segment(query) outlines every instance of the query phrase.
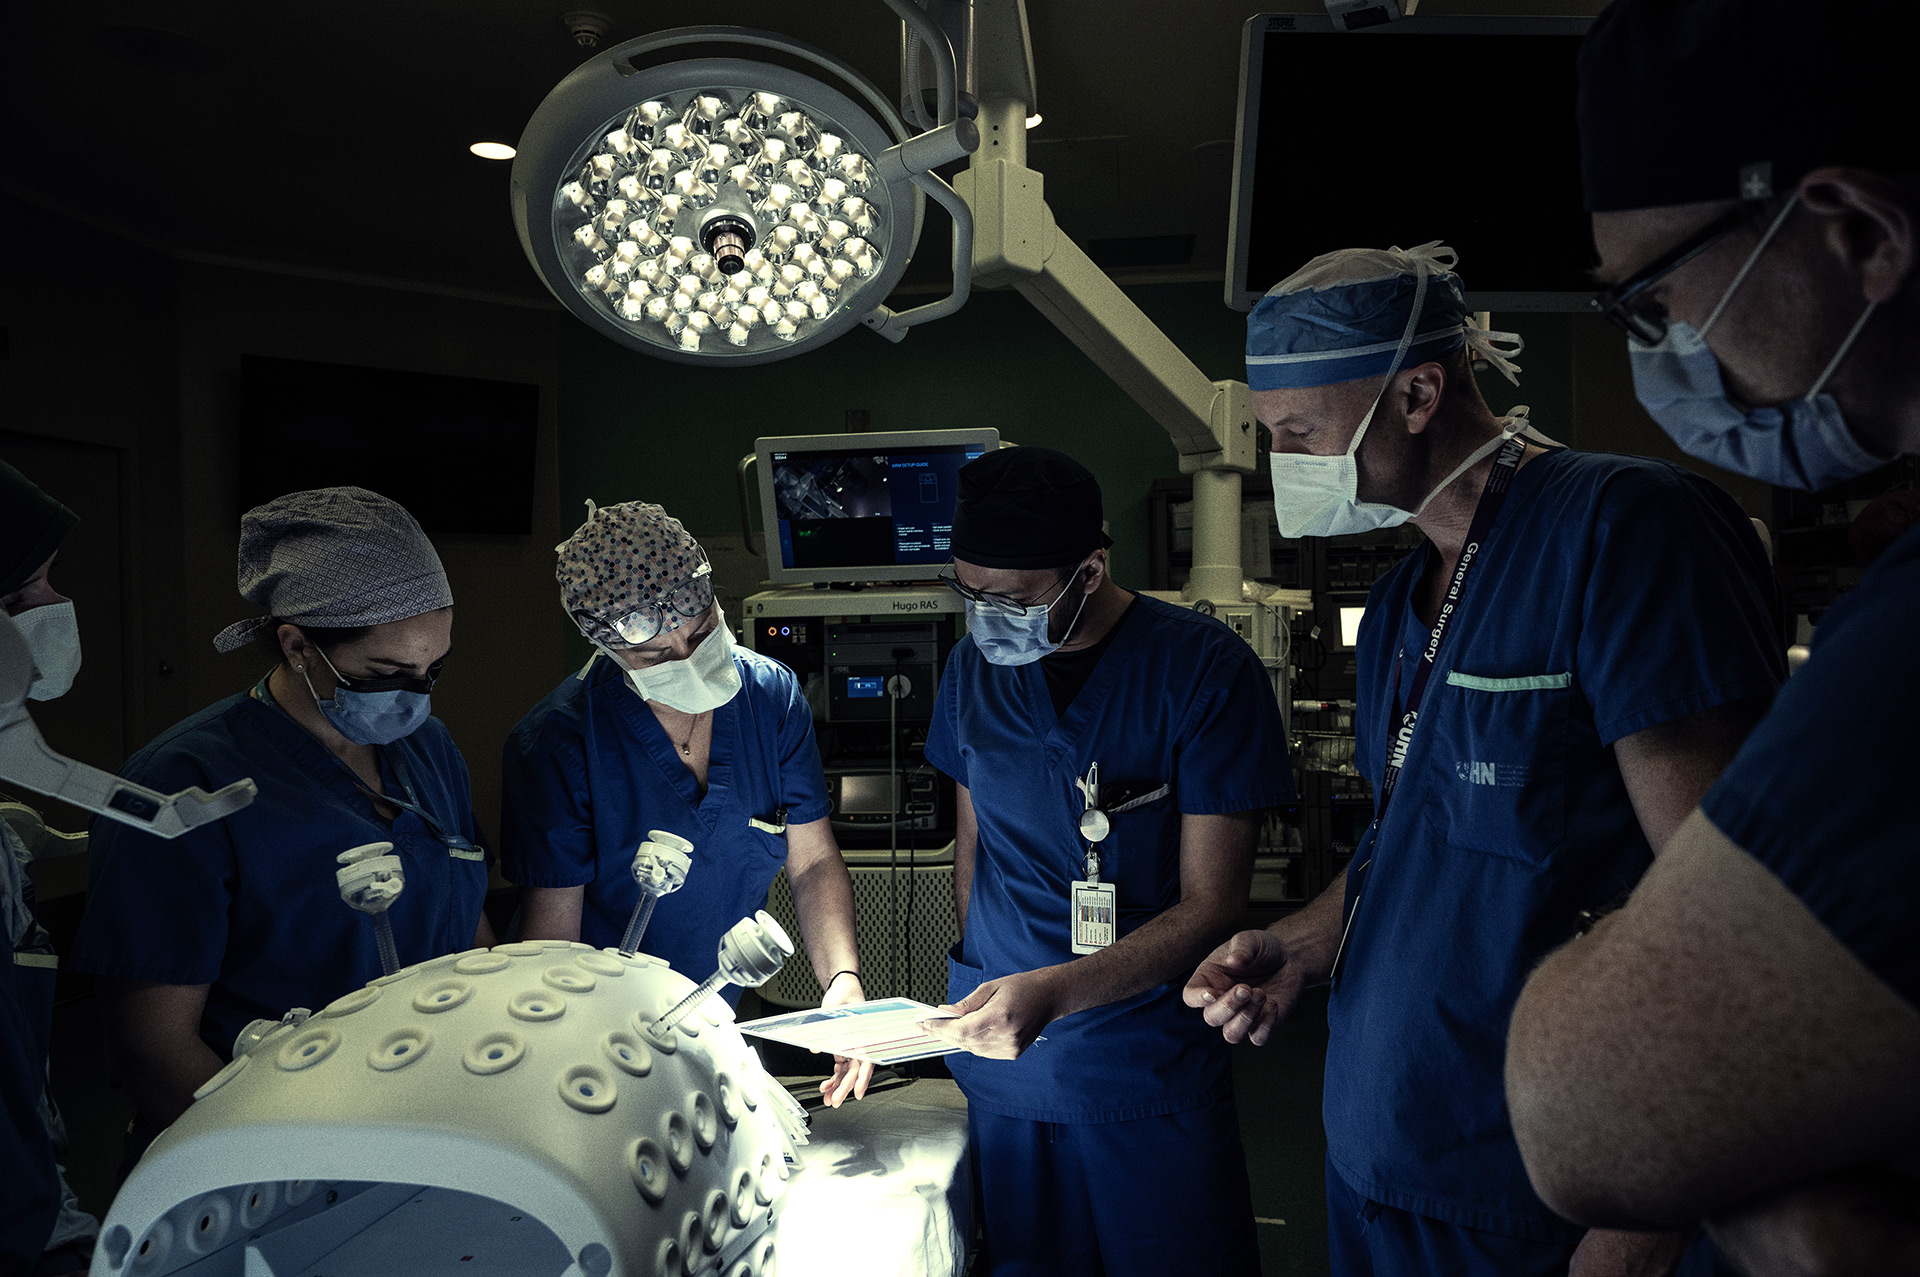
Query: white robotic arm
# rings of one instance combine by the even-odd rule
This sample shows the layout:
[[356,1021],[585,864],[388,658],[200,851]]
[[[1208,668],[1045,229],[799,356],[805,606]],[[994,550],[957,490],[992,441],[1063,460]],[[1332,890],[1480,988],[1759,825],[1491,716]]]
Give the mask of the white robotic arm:
[[252,779],[241,779],[211,794],[194,786],[169,796],[60,755],[47,745],[26,710],[27,695],[36,675],[28,643],[10,618],[0,613],[0,778],[166,838],[174,838],[197,826],[232,814],[251,802],[258,792]]

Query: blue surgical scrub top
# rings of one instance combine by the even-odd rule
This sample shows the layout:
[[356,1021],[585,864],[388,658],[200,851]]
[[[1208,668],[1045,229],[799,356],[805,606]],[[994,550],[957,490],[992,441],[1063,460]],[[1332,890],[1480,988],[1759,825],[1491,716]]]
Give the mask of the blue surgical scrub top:
[[389,841],[403,863],[405,889],[388,911],[400,962],[405,966],[472,947],[487,887],[488,869],[474,818],[467,766],[442,722],[431,717],[411,735],[377,750],[386,793],[406,797],[394,764],[399,761],[421,806],[463,847],[454,850],[410,810],[391,822],[380,818],[346,766],[275,704],[246,693],[227,698],[174,726],[130,759],[119,775],[165,793],[195,785],[209,791],[251,776],[259,791],[247,808],[168,840],[101,817],[90,825],[90,892],[69,964],[76,970],[132,981],[209,986],[201,1038],[224,1059],[239,1032],[255,1018],[277,1019],[295,1005],[316,1009],[382,975],[371,919],[341,901],[336,877],[338,853],[364,844]]
[[1913,528],[1884,552],[1856,587],[1827,612],[1814,635],[1811,658],[1793,677],[1703,804],[1704,813],[1728,838],[1767,867],[1868,968],[1911,1003],[1920,1006],[1920,948],[1914,944],[1915,919],[1920,917],[1920,819],[1915,816],[1916,722],[1920,720],[1920,666],[1915,642],[1920,633],[1920,528]]
[[[1115,883],[1122,938],[1179,902],[1181,816],[1258,811],[1290,803],[1295,793],[1278,706],[1269,677],[1250,647],[1219,621],[1141,595],[1121,621],[1110,643],[1063,717],[1056,716],[1040,664],[1001,666],[986,662],[969,635],[955,646],[947,663],[926,748],[928,761],[969,789],[979,831],[962,942],[950,959],[948,1000],[956,1003],[988,980],[1070,960],[1069,885],[1082,877],[1085,845],[1077,830],[1084,802],[1076,783],[1096,761],[1104,794],[1124,784],[1167,793],[1111,820],[1112,830],[1100,847],[1102,881]],[[1179,997],[1182,980],[1054,1021],[1019,1059],[1005,1062],[961,1054],[945,1057],[971,1104],[1001,1116],[1044,1121],[1105,1122],[1174,1113],[1231,1095],[1226,1043]]]
[[[1331,1004],[1323,1114],[1332,1164],[1355,1191],[1384,1204],[1483,1230],[1550,1241],[1579,1235],[1533,1194],[1503,1104],[1506,1030],[1521,986],[1537,962],[1574,933],[1577,913],[1630,891],[1652,859],[1610,747],[1620,738],[1718,705],[1772,694],[1784,676],[1784,655],[1772,629],[1772,576],[1757,535],[1733,501],[1707,481],[1661,462],[1558,450],[1524,464],[1487,539],[1439,657],[1395,794],[1364,874],[1348,873],[1348,907],[1359,906]],[[1358,643],[1357,763],[1378,792],[1389,736],[1428,633],[1413,613],[1412,595],[1433,551],[1421,546],[1372,588]]]
[[651,830],[667,830],[693,843],[692,867],[682,888],[659,900],[640,947],[696,981],[714,971],[719,941],[730,926],[765,906],[771,883],[787,857],[786,837],[751,827],[750,819],[769,821],[784,806],[788,825],[808,824],[826,817],[830,808],[809,709],[790,668],[737,646],[731,654],[743,682],[739,693],[714,712],[707,788],[704,795],[659,721],[613,660],[595,659],[583,676],[571,675],[524,717],[508,738],[503,757],[503,870],[512,881],[529,888],[586,887],[580,939],[599,948],[619,945],[640,895],[630,869],[636,852]]

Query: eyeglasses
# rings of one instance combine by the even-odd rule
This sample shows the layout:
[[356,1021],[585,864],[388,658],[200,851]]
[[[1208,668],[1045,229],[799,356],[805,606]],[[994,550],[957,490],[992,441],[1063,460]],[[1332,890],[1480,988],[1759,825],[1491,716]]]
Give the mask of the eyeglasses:
[[1044,604],[1022,602],[1003,595],[976,589],[961,582],[950,568],[938,575],[938,580],[948,588],[969,602],[990,607],[1013,616],[1024,616],[1030,613],[1046,611],[1079,571],[1078,566],[1064,578],[1055,593],[1055,599]]
[[442,657],[428,666],[424,678],[405,675],[367,676],[346,676],[341,674],[324,651],[316,647],[338,684],[350,691],[358,693],[373,693],[399,690],[423,694],[430,693],[442,671],[446,658]]
[[1652,293],[1654,285],[1749,222],[1749,214],[1745,205],[1734,209],[1700,230],[1663,256],[1612,288],[1595,296],[1588,304],[1633,339],[1647,345],[1657,344],[1667,336],[1670,322],[1664,302]]
[[710,563],[703,560],[692,576],[661,593],[655,600],[643,603],[616,618],[605,619],[586,612],[575,613],[583,629],[597,627],[609,630],[623,643],[632,646],[648,642],[669,628],[678,628],[678,620],[669,625],[669,617],[692,619],[705,613],[715,602],[715,594]]

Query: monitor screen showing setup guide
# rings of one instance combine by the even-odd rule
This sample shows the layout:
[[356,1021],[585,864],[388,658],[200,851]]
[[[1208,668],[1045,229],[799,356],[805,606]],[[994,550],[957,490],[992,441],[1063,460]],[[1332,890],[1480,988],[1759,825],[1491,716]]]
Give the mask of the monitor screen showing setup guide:
[[951,558],[951,535],[959,468],[1000,445],[996,429],[980,429],[771,437],[756,440],[756,463],[771,580],[777,584],[932,580]]

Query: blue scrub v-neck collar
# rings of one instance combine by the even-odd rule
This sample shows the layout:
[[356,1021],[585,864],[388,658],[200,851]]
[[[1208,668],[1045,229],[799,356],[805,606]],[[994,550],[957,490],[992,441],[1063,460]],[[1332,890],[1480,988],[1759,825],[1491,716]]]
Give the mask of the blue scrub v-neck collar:
[[[261,717],[272,724],[268,730],[280,738],[286,751],[312,775],[343,797],[365,801],[368,818],[384,828],[391,829],[395,822],[387,820],[374,805],[374,799],[362,789],[350,768],[318,741],[287,712],[274,697],[267,680],[270,675],[261,679],[242,699],[255,707]],[[399,783],[388,753],[401,742],[373,748],[384,788],[394,788]],[[401,807],[401,818],[409,814]]]
[[1103,700],[1107,688],[1118,675],[1131,648],[1139,641],[1140,627],[1132,623],[1147,600],[1136,594],[1116,623],[1116,629],[1085,683],[1069,703],[1064,714],[1056,714],[1040,661],[1033,661],[1017,668],[1037,735],[1050,746],[1064,746],[1080,735]]
[[709,830],[714,828],[719,815],[729,800],[738,731],[738,705],[745,692],[745,679],[740,692],[713,712],[706,794],[701,795],[698,782],[682,757],[677,743],[672,740],[644,700],[609,658],[610,673],[599,676],[614,685],[605,689],[621,707],[620,711],[673,791],[681,797],[690,813]]

